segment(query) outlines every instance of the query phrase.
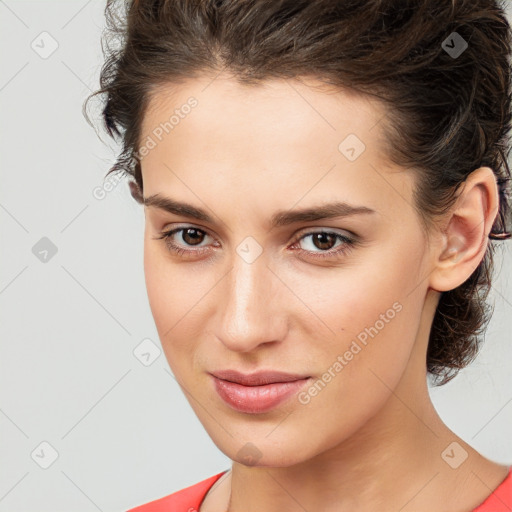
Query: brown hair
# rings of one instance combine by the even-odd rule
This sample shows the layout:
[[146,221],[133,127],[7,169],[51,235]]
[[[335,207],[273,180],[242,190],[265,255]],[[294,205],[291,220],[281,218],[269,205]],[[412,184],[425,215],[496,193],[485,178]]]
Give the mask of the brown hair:
[[[326,83],[378,97],[388,108],[383,125],[392,163],[415,169],[418,178],[414,196],[415,206],[426,228],[453,205],[458,189],[472,171],[483,165],[493,168],[499,189],[500,207],[489,238],[500,241],[510,237],[507,226],[511,219],[509,154],[511,111],[511,31],[502,5],[495,0],[220,0],[139,0],[123,1],[107,0],[104,57],[99,89],[87,99],[83,109],[94,95],[106,94],[101,117],[110,137],[122,137],[123,149],[109,172],[121,172],[132,177],[141,195],[143,188],[140,160],[136,157],[141,135],[141,123],[152,92],[157,85],[175,83],[201,75],[215,75],[226,68],[241,84],[256,84],[271,78],[316,77]],[[492,315],[486,300],[491,284],[494,248],[492,241],[478,268],[461,286],[442,293],[430,334],[426,363],[429,374],[437,379],[436,385],[445,384],[475,358],[484,328]],[[458,56],[448,50],[455,47],[454,36],[460,48],[468,47]]]

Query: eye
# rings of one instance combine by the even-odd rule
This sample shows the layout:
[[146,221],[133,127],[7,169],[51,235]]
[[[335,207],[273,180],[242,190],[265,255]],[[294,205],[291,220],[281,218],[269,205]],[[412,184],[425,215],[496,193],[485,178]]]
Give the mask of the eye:
[[[191,226],[181,227],[162,232],[160,236],[156,237],[156,239],[163,239],[168,249],[172,252],[180,256],[199,255],[206,251],[208,249],[198,246],[204,240],[205,236],[210,236],[204,230]],[[175,234],[181,232],[180,239],[187,245],[193,247],[200,247],[197,249],[192,249],[192,250],[184,248],[176,243],[173,239]]]
[[[312,231],[304,234],[296,240],[292,246],[293,250],[298,251],[302,256],[313,258],[334,258],[346,254],[357,242],[357,240],[342,234],[330,231]],[[162,232],[156,239],[163,239],[169,251],[180,256],[189,257],[196,257],[208,251],[208,245],[201,245],[205,238],[210,236],[206,231],[192,226],[183,226]],[[310,238],[309,248],[293,248],[303,240]],[[177,244],[174,238],[176,234],[181,233],[179,237],[185,246]],[[185,247],[197,247],[194,249],[188,249]],[[340,242],[338,246],[335,245],[338,240]]]
[[[326,231],[314,231],[302,235],[294,245],[303,240],[310,238],[310,243],[306,244],[310,247],[306,249],[301,248],[297,249],[301,254],[305,254],[307,257],[320,258],[331,258],[348,253],[356,243],[356,240],[336,232]],[[339,240],[341,242],[338,246],[333,245]],[[316,251],[313,249],[320,249],[320,251]],[[333,247],[338,247],[334,249]]]

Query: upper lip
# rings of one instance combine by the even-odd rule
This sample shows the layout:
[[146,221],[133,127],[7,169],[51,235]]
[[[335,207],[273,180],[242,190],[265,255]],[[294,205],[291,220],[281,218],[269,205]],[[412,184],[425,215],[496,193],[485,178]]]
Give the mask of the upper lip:
[[244,374],[235,370],[218,370],[220,371],[211,372],[212,375],[220,379],[248,386],[254,386],[280,382],[288,382],[300,380],[308,378],[310,376],[282,372],[278,371],[261,371],[250,374]]

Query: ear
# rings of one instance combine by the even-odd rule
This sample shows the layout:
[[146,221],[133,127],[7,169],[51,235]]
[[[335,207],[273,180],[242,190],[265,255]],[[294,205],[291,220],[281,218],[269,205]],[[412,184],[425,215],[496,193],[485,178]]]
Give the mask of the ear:
[[434,269],[430,276],[430,287],[438,291],[448,291],[454,289],[467,280],[478,266],[484,257],[489,241],[488,237],[499,209],[499,195],[495,175],[490,167],[480,167],[471,173],[461,186],[461,190],[454,205],[450,211],[442,229],[441,243],[435,254]]
[[129,184],[130,192],[132,196],[139,204],[143,204],[143,195],[139,187],[135,181],[129,181]]

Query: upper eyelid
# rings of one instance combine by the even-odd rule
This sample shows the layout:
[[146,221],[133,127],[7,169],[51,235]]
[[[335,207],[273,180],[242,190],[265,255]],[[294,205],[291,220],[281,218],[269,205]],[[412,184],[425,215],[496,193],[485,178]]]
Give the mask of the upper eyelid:
[[354,238],[357,236],[355,234],[345,229],[340,228],[322,227],[315,228],[315,227],[300,229],[296,235],[299,238],[305,235],[321,232],[327,233],[331,233],[352,238]]

